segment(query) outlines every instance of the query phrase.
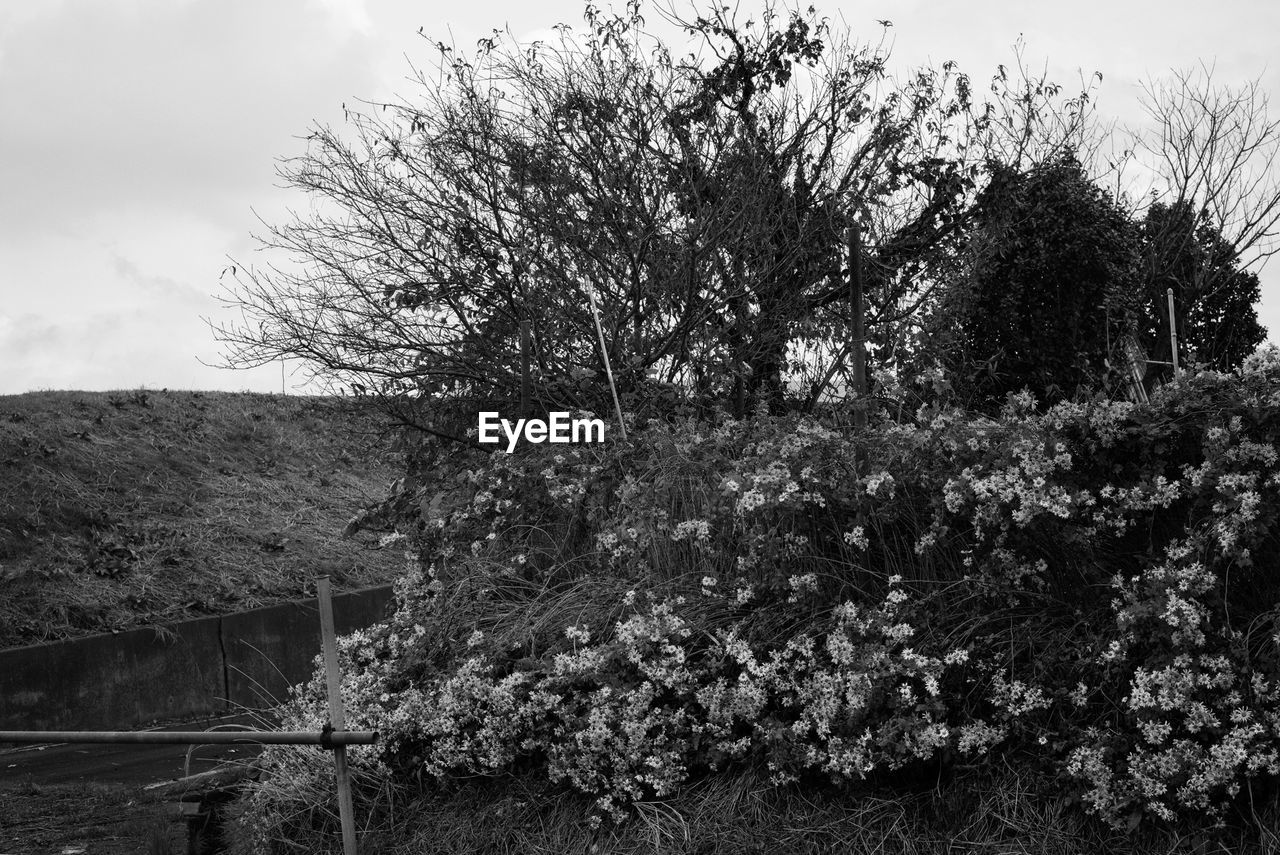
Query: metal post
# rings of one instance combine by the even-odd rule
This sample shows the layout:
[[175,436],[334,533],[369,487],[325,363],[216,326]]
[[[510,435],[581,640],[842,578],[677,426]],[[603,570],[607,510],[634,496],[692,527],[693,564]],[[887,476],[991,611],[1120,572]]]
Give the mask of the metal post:
[[87,744],[175,744],[198,745],[231,744],[340,746],[374,744],[378,737],[377,731],[348,731],[335,729],[331,731],[108,731],[0,731],[0,743],[31,744],[55,744],[64,743]]
[[531,345],[529,324],[528,319],[522,317],[520,321],[520,346],[521,368],[520,403],[520,414],[522,418],[529,418],[533,415],[531,406],[532,392],[530,360],[530,353]]
[[849,231],[850,298],[851,328],[854,367],[853,390],[855,395],[854,410],[854,427],[863,428],[867,424],[866,399],[867,391],[864,290],[862,272],[860,227],[856,219]]
[[[336,637],[332,605],[330,580],[327,575],[317,579],[317,592],[321,622],[322,646],[329,700],[330,724],[334,731],[345,731],[345,711],[340,691],[341,681],[336,648]],[[344,851],[344,855],[357,855],[357,849],[349,771],[346,760],[346,750],[344,745],[335,745],[333,749]]]
[[1174,378],[1177,378],[1179,371],[1179,361],[1173,289],[1168,287],[1167,292],[1168,313],[1170,329],[1171,357],[1173,368]]
[[601,353],[611,391],[616,413],[619,421],[620,431],[624,442],[627,438],[625,425],[607,350],[593,288],[588,284],[587,292],[597,334]]

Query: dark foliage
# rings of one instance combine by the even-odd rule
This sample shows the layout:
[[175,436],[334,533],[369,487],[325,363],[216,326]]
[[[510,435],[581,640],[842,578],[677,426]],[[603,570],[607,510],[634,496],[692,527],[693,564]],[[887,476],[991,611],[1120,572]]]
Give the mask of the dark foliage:
[[[1236,252],[1204,216],[1197,217],[1187,202],[1171,206],[1156,204],[1149,209],[1142,223],[1143,255],[1142,282],[1142,338],[1145,349],[1152,359],[1170,363],[1171,348],[1167,306],[1167,289],[1173,289],[1180,360],[1183,364],[1199,363],[1223,371],[1237,367],[1266,339],[1266,331],[1259,323],[1255,307],[1261,296],[1258,274],[1240,267]],[[1151,365],[1147,373],[1149,385],[1171,376],[1171,366]]]
[[964,304],[958,322],[962,330],[962,359],[983,369],[970,374],[975,403],[986,409],[997,407],[1007,394],[1028,387],[1042,400],[1054,402],[1098,387],[1106,372],[1110,347],[1129,322],[1139,256],[1137,229],[1111,199],[1093,183],[1073,156],[1066,156],[1024,173],[998,168],[980,199],[978,224],[969,246],[975,257],[966,291],[957,296]]

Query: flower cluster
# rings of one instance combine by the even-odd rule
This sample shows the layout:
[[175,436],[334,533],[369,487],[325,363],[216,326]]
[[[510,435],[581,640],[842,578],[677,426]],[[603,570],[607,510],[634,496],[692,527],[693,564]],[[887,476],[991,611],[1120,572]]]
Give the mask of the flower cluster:
[[[623,817],[630,802],[669,795],[693,777],[745,763],[760,764],[779,782],[818,774],[843,782],[944,754],[976,762],[996,750],[1022,751],[1073,780],[1089,808],[1117,823],[1144,814],[1170,819],[1221,812],[1253,778],[1280,774],[1280,358],[1260,357],[1239,373],[1189,376],[1145,405],[1108,401],[1066,402],[1039,412],[1030,396],[1015,396],[996,418],[935,407],[857,434],[796,417],[649,424],[622,446],[530,447],[524,454],[496,455],[439,502],[424,494],[414,567],[398,587],[400,610],[387,625],[345,640],[346,692],[354,718],[382,731],[381,773],[406,781],[437,781],[536,766],[551,780],[592,795],[601,816]],[[318,681],[296,701],[298,710],[321,708]]]
[[741,621],[705,638],[694,634],[682,597],[638,605],[594,644],[586,627],[570,624],[562,634],[572,645],[515,668],[509,657],[473,650],[454,667],[433,680],[387,692],[391,672],[350,636],[343,652],[366,665],[349,673],[346,687],[353,705],[366,711],[380,707],[387,768],[442,781],[457,775],[493,775],[532,758],[543,758],[548,778],[594,796],[600,815],[622,819],[629,802],[671,794],[697,772],[756,757],[766,763],[780,782],[809,771],[826,773],[834,780],[856,779],[882,768],[892,769],[949,748],[973,752],[997,742],[1003,732],[982,723],[952,727],[942,685],[963,675],[969,652],[960,648],[938,658],[912,648],[913,630],[903,615],[908,596],[896,577],[882,602],[870,608],[846,601],[832,610],[822,633],[797,636],[778,646],[752,644]]

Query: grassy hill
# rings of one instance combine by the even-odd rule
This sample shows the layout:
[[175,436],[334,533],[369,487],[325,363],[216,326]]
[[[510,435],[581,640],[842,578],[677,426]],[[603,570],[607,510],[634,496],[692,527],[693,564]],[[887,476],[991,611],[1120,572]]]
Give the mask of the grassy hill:
[[252,394],[137,390],[125,392],[42,392],[0,397],[0,647],[152,624],[257,606],[307,595],[316,574],[329,573],[340,591],[389,581],[403,568],[403,551],[381,532],[364,530],[344,539],[343,528],[361,508],[382,498],[390,481],[399,474],[398,458],[373,413],[348,400]]

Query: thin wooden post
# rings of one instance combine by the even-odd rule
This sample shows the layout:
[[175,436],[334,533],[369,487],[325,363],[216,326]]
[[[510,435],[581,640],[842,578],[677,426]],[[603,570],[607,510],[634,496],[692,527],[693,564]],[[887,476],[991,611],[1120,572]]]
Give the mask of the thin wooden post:
[[854,423],[858,429],[867,425],[866,397],[867,393],[864,288],[863,283],[860,227],[856,219],[849,231],[849,284],[853,359]]
[[[327,575],[317,578],[317,592],[321,622],[322,646],[329,700],[330,724],[334,731],[345,731],[345,711],[340,691],[341,679],[337,656],[335,627],[333,614],[330,579]],[[344,855],[357,855],[357,848],[349,771],[346,760],[346,747],[341,744],[333,747]]]
[[1168,314],[1170,327],[1171,359],[1173,367],[1174,378],[1177,378],[1179,371],[1179,360],[1173,288],[1167,288],[1167,294]]

